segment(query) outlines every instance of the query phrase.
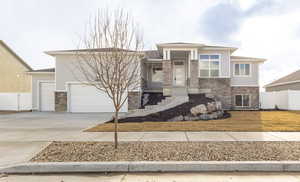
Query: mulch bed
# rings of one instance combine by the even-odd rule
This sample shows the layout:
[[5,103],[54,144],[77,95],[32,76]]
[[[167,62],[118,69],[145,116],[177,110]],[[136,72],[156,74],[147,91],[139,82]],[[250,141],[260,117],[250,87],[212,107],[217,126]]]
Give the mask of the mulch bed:
[[[206,97],[205,96],[204,94],[189,94],[189,102],[184,103],[173,108],[172,108],[162,111],[144,116],[138,117],[131,117],[120,119],[119,118],[119,123],[132,122],[139,122],[150,121],[155,122],[166,121],[180,115],[184,116],[192,114],[190,112],[191,108],[201,104],[205,104],[205,105],[209,102],[214,102],[214,100]],[[228,112],[224,112],[224,117],[219,119],[222,119],[230,117],[230,115]],[[113,123],[113,120],[108,121]]]
[[300,160],[300,142],[120,142],[118,150],[114,150],[113,142],[53,142],[30,161],[35,162],[60,162],[93,161],[271,161]]

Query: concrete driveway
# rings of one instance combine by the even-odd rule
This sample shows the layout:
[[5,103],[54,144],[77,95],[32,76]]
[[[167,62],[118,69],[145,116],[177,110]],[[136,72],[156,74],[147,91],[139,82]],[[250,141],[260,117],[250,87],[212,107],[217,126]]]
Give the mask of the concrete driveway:
[[93,126],[99,123],[107,121],[112,115],[112,113],[90,114],[77,114],[65,113],[43,112],[27,112],[25,113],[20,113],[0,115],[0,167],[5,165],[18,163],[27,161],[49,144],[51,141],[70,140],[87,140],[93,134],[81,132],[86,128]]

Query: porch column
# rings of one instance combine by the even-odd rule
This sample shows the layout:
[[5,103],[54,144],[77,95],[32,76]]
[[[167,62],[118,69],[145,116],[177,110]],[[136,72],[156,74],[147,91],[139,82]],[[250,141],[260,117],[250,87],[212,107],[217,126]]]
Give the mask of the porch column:
[[162,63],[163,75],[163,95],[166,96],[171,96],[172,92],[172,69],[171,54],[171,50],[169,49],[163,49],[163,59]]
[[170,92],[172,92],[171,87],[172,89],[172,64],[171,60],[164,60],[162,61],[163,77],[163,95],[165,96],[169,96],[173,93]]
[[189,92],[192,93],[198,93],[199,91],[199,66],[198,55],[198,51],[197,49],[193,49],[191,50],[190,59],[190,79]]
[[190,86],[189,84],[190,88],[191,89],[189,89],[191,93],[194,93],[198,91],[199,85],[199,77],[198,79],[199,70],[198,66],[199,64],[198,60],[190,60]]

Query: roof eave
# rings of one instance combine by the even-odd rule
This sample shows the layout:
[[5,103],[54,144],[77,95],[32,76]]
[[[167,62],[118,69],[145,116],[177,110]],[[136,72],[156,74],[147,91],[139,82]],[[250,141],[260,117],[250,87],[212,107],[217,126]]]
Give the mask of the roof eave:
[[[89,54],[87,50],[86,52],[82,51],[78,52],[74,51],[45,51],[44,53],[51,56],[55,57],[57,55],[69,55],[84,54]],[[139,52],[137,52],[137,54],[142,55],[146,54],[145,53],[141,51]],[[104,53],[102,52],[97,52],[100,53]],[[108,53],[110,52],[105,52]],[[133,52],[128,52],[131,53]]]
[[32,72],[26,72],[26,74],[55,74],[55,72],[41,72],[43,71],[39,72],[34,72],[30,71]]
[[300,83],[300,80],[296,80],[294,81],[285,82],[277,83],[271,84],[273,83],[270,84],[266,84],[268,85],[263,86],[263,88],[271,87],[284,85],[296,83]]
[[264,59],[231,59],[232,62],[236,62],[234,61],[239,62],[254,62],[263,63],[268,60]]
[[0,40],[0,44],[9,52],[18,60],[19,60],[20,63],[30,71],[34,70],[19,56],[7,45],[6,45],[4,41]]

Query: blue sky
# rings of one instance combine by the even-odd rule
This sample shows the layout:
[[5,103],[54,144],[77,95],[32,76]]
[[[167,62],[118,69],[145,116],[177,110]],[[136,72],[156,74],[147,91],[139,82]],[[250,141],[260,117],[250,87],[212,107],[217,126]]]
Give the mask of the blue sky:
[[263,85],[300,68],[300,0],[178,0],[97,0],[28,0],[24,1],[16,0],[1,0],[0,13],[0,37],[26,61],[35,69],[54,66],[54,59],[42,52],[49,50],[66,49],[72,49],[77,47],[78,40],[90,16],[94,14],[98,8],[108,8],[112,9],[123,8],[131,14],[143,29],[146,49],[154,49],[156,43],[181,41],[188,42],[195,42],[216,45],[235,46],[240,49],[233,55],[261,57],[269,60],[261,66],[260,83]]

